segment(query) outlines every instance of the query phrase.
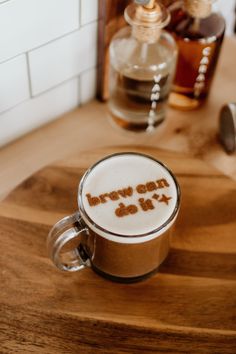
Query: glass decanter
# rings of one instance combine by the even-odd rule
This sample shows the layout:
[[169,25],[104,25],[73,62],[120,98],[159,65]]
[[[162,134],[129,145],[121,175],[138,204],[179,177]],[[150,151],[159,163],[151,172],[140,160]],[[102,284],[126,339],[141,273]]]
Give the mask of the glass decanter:
[[118,126],[130,131],[143,132],[151,132],[164,120],[167,102],[173,79],[175,70],[177,54],[177,48],[173,37],[167,32],[161,29],[169,22],[169,13],[163,5],[155,1],[147,1],[143,0],[130,4],[125,10],[125,18],[130,26],[122,29],[114,36],[110,45],[110,98],[108,104],[110,117]]

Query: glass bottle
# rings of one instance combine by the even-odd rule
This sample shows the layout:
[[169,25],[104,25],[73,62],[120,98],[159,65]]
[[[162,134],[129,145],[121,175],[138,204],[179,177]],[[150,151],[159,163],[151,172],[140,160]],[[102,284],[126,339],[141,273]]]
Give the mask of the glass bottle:
[[215,71],[225,31],[225,21],[221,15],[212,11],[212,6],[213,0],[184,0],[173,3],[169,8],[171,15],[171,20],[167,28],[174,36],[178,46],[179,52],[177,63],[176,75],[174,81],[173,91],[170,96],[169,102],[172,107],[184,110],[190,110],[199,107],[207,98]]
[[168,32],[161,30],[169,22],[169,13],[164,6],[154,0],[150,1],[141,0],[129,5],[125,10],[125,19],[131,26],[123,28],[114,36],[110,45],[110,98],[108,103],[110,118],[120,127],[127,130],[139,132],[151,132],[164,120],[167,101],[173,80],[176,63],[177,53],[177,48],[173,38]]

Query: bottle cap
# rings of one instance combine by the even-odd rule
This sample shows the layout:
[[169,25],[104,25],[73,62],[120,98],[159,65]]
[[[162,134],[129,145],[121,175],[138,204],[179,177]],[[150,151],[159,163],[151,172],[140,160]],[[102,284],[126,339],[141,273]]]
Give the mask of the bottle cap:
[[236,103],[230,103],[223,106],[220,112],[219,123],[220,140],[224,148],[228,153],[232,153],[236,151]]
[[138,40],[144,42],[155,42],[159,38],[161,29],[167,25],[170,19],[170,15],[168,10],[160,3],[154,0],[135,0],[135,3],[131,3],[125,10],[125,19],[134,29],[133,33]]

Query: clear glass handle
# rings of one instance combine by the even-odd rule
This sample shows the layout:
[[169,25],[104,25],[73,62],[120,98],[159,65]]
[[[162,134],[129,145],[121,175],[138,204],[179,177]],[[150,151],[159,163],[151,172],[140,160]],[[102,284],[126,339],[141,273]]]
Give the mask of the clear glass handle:
[[91,265],[89,257],[81,241],[82,237],[88,237],[88,229],[84,224],[78,211],[74,214],[66,217],[57,222],[50,231],[48,236],[47,243],[47,249],[50,257],[53,262],[59,269],[67,271],[78,271],[90,266]]

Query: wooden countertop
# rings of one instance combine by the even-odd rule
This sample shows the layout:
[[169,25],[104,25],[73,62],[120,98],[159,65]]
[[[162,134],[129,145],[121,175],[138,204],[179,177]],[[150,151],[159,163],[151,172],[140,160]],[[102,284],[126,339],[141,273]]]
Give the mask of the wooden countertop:
[[209,166],[204,162],[181,153],[169,152],[149,147],[128,147],[134,151],[144,152],[161,160],[174,171],[180,185],[182,194],[181,209],[173,235],[170,253],[155,275],[144,281],[131,284],[115,283],[102,278],[88,268],[80,272],[67,273],[60,271],[53,266],[46,252],[46,239],[50,228],[59,218],[72,213],[77,209],[76,193],[78,182],[87,168],[102,157],[113,153],[125,151],[127,147],[106,147],[77,154],[42,169],[17,187],[0,205],[0,234],[2,253],[0,259],[1,278],[0,309],[1,314],[0,353],[89,354],[93,353],[106,354],[186,353],[190,354],[236,354],[236,298],[236,246],[235,242],[236,226],[235,220],[236,198],[236,183]]
[[31,133],[0,150],[0,195],[1,199],[12,189],[30,175],[44,166],[56,160],[61,159],[72,153],[104,146],[133,145],[145,145],[175,151],[185,152],[203,159],[234,179],[236,179],[236,154],[229,156],[224,152],[217,139],[218,120],[219,110],[224,103],[236,101],[235,85],[236,81],[236,38],[226,38],[210,98],[207,103],[202,109],[191,112],[182,112],[169,109],[165,123],[160,127],[154,135],[131,135],[114,129],[107,120],[106,105],[96,101],[92,102],[65,115],[60,119]]

